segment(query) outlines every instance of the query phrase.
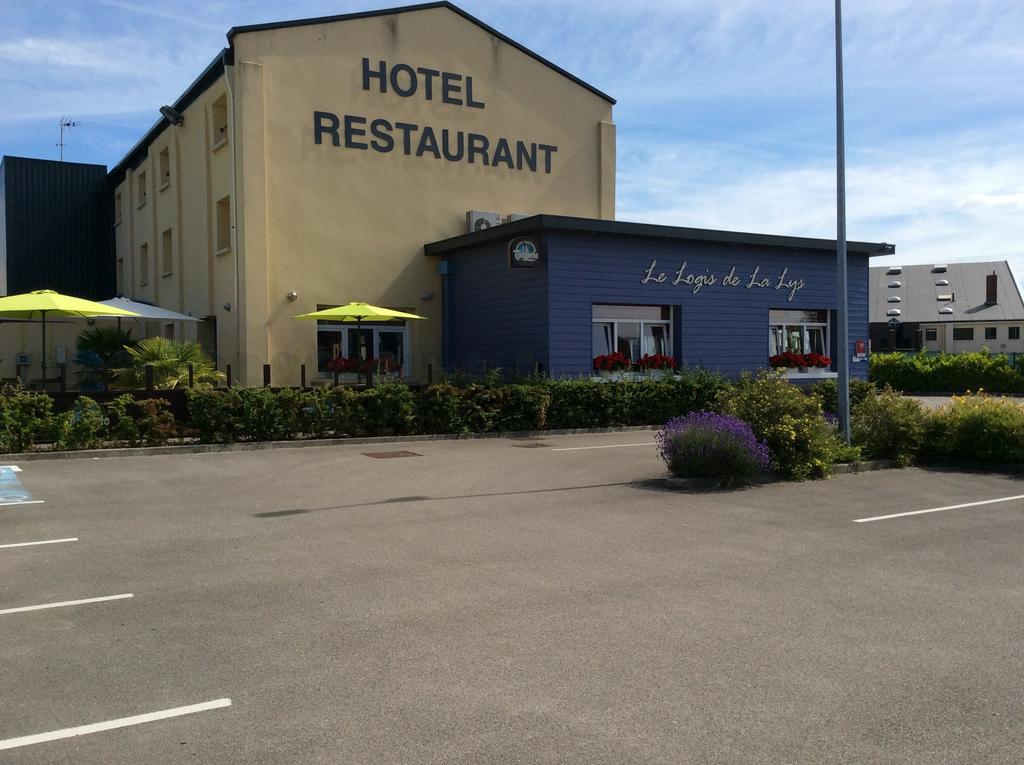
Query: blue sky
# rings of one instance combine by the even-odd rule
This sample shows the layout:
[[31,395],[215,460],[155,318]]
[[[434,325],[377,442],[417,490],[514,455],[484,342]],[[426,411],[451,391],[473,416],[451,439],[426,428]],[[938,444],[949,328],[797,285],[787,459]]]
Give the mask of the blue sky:
[[[833,3],[823,0],[462,0],[462,8],[618,99],[618,219],[688,226],[824,237],[835,236]],[[1019,282],[1024,271],[1024,4],[1005,0],[849,0],[844,7],[849,238],[896,243],[898,255],[875,264],[1008,259]],[[155,121],[160,104],[172,102],[225,44],[224,32],[234,25],[381,8],[402,4],[369,0],[165,0],[0,0],[0,153],[57,158],[57,117],[66,113],[82,123],[67,136],[66,159],[114,165]]]

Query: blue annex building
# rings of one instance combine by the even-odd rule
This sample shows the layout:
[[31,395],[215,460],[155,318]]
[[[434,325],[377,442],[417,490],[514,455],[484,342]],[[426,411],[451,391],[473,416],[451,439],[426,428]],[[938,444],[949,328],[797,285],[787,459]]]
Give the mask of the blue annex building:
[[[869,335],[869,257],[893,254],[892,244],[848,242],[849,336],[841,343],[836,335],[836,242],[832,240],[718,231],[558,216],[539,215],[426,245],[425,255],[438,259],[443,285],[445,367],[477,372],[488,366],[523,371],[539,368],[554,376],[590,375],[595,357],[620,351],[634,362],[644,354],[664,353],[689,366],[699,366],[731,376],[768,366],[770,357],[786,351],[835,357],[843,348],[855,359],[863,354]],[[833,366],[806,372],[808,378],[834,376]],[[850,375],[865,379],[868,364],[853,363]]]

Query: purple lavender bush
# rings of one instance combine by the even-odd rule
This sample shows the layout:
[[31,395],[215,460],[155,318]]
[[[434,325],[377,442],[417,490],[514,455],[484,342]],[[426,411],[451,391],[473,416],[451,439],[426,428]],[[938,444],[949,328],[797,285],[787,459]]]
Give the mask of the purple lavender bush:
[[660,455],[674,477],[702,477],[717,478],[720,486],[730,486],[750,482],[755,475],[768,469],[770,458],[768,447],[754,436],[750,425],[736,417],[705,411],[697,411],[669,420],[656,437]]

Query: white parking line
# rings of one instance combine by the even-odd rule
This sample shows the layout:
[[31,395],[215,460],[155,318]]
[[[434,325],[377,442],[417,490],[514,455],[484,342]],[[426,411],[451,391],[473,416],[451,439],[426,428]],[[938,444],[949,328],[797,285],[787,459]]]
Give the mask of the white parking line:
[[13,472],[22,472],[22,470],[19,466],[15,465],[5,465],[0,467],[0,471],[5,470],[10,470]]
[[79,538],[60,538],[62,539],[43,540],[39,541],[16,543],[0,544],[0,549],[33,546],[79,541]]
[[73,727],[37,734],[8,739],[0,741],[0,750],[11,749],[45,742],[74,737],[176,717],[231,706],[231,698],[222,698],[216,700],[97,723]]
[[52,603],[12,608],[0,610],[0,615],[63,607],[92,603],[124,599],[133,597],[132,593],[116,595]]
[[1024,499],[1024,494],[1006,497],[940,507],[866,518],[854,519],[854,522],[861,523],[898,518],[964,508],[980,506]]
[[625,444],[606,445],[582,447],[554,448],[550,451],[556,452],[561,451],[591,450],[596,449],[622,448],[648,446],[655,446],[656,442],[649,442],[645,443]]
[[0,502],[0,507],[18,505],[41,504],[46,502],[43,500],[21,500],[17,501],[5,502]]

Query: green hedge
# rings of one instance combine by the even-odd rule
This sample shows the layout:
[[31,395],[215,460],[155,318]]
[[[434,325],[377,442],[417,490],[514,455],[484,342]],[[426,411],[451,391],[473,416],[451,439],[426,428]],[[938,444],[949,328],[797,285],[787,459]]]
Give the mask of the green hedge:
[[870,365],[870,379],[881,387],[887,385],[899,391],[921,393],[960,393],[983,390],[992,393],[1024,393],[1024,376],[1012,366],[1007,356],[1003,354],[991,354],[985,351],[971,353],[951,354],[928,354],[924,352],[913,354],[890,353],[882,354],[872,354]]

